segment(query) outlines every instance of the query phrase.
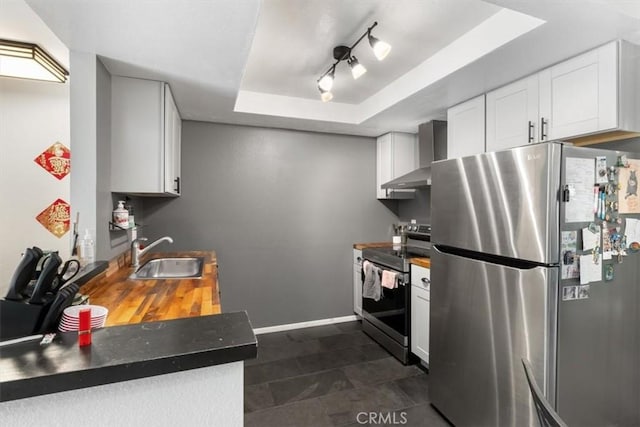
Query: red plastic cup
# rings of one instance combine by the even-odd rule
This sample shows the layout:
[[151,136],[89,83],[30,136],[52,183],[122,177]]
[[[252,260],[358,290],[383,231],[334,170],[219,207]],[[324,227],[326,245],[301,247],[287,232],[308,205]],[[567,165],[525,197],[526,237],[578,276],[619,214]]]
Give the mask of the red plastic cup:
[[78,339],[78,343],[80,347],[86,346],[91,344],[91,308],[84,308],[79,310],[79,316]]

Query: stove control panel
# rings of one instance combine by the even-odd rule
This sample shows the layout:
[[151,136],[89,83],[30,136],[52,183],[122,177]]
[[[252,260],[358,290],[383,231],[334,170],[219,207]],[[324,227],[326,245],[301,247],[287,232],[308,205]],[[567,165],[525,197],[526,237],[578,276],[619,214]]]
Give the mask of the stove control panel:
[[426,224],[416,224],[412,223],[408,224],[406,229],[408,236],[415,239],[426,240],[430,240],[431,232],[431,226]]

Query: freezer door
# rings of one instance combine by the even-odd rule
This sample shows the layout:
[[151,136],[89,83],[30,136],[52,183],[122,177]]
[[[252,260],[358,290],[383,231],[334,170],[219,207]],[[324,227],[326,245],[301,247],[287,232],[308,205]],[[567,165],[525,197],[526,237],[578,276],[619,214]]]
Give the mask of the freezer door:
[[523,357],[531,362],[536,380],[546,393],[549,400],[553,402],[555,370],[552,355],[555,351],[556,297],[558,278],[557,268],[537,267],[520,269],[444,253],[436,248],[432,251],[431,283],[430,375],[429,392],[431,401],[455,426],[538,426],[538,421],[521,361]]
[[545,143],[521,147],[505,151],[485,153],[472,156],[435,162],[432,167],[431,205],[432,209],[432,243],[547,264],[559,263],[559,213],[559,197],[562,143]]

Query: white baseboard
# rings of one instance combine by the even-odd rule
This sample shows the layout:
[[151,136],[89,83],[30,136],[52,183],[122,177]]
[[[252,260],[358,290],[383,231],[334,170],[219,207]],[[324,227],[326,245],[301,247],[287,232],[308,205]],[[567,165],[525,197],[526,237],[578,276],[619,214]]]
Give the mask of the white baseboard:
[[296,323],[279,325],[267,327],[257,328],[253,329],[256,335],[268,333],[277,332],[309,327],[326,325],[345,322],[358,320],[360,316],[353,315],[340,317],[316,320]]

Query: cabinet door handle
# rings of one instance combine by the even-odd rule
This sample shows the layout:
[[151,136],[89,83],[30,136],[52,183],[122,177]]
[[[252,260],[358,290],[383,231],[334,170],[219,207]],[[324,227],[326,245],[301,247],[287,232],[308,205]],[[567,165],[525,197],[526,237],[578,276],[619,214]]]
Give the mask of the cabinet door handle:
[[544,141],[547,138],[547,134],[545,132],[545,126],[546,126],[548,122],[542,116],[540,126],[540,141]]
[[176,188],[175,186],[174,190],[176,193],[180,193],[180,177],[178,177],[174,179],[175,184],[176,182]]
[[430,284],[430,279],[429,279],[425,277],[426,278],[422,278],[421,280],[424,285],[427,286]]
[[534,141],[534,125],[532,121],[528,121],[528,142],[531,143]]
[[357,257],[357,261],[359,264],[362,260],[362,258],[361,257]]

